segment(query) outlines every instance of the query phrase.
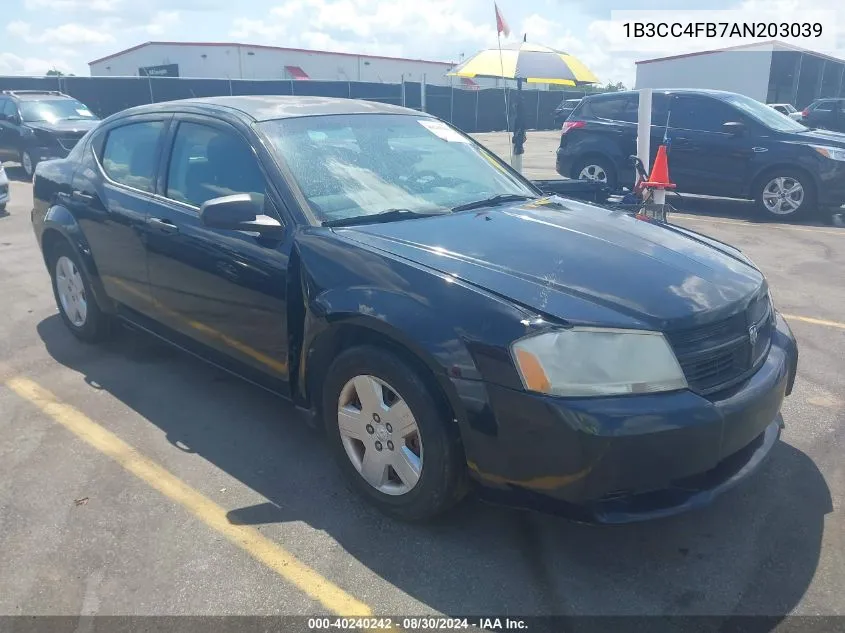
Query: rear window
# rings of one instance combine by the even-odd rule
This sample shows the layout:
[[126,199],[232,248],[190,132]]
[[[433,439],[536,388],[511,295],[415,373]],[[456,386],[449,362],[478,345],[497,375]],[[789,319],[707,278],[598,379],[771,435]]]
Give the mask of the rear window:
[[581,109],[580,114],[600,119],[615,121],[630,122],[637,122],[638,100],[627,94],[611,97],[606,97],[590,99],[585,100]]

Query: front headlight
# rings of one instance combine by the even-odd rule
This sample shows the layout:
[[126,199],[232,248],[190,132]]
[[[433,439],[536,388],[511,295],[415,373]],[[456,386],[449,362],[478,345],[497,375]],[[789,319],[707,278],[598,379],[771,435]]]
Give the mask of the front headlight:
[[553,395],[575,397],[654,393],[688,388],[687,381],[671,347],[663,335],[658,332],[601,328],[576,328],[552,331],[521,339],[512,345],[513,357],[524,386],[528,390]]
[[810,145],[813,149],[823,156],[832,160],[839,161],[845,161],[845,149],[825,146]]

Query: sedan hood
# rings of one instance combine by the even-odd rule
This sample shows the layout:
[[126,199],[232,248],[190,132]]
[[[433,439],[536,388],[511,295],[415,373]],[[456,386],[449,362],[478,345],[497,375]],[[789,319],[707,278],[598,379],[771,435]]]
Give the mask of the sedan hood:
[[649,327],[666,330],[688,327],[727,317],[744,309],[766,284],[763,275],[737,250],[684,229],[637,220],[630,215],[566,199],[548,197],[537,201],[482,211],[471,211],[396,222],[338,229],[338,233],[354,241],[428,267],[559,320],[626,327]]

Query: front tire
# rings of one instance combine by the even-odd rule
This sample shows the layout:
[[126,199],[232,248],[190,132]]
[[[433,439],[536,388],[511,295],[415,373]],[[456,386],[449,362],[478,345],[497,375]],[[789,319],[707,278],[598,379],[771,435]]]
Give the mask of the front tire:
[[91,291],[91,283],[74,250],[68,243],[63,241],[55,246],[49,256],[49,264],[53,290],[60,316],[73,335],[84,342],[93,343],[104,339],[109,332],[109,320],[107,315],[101,311]]
[[787,169],[777,169],[766,174],[758,181],[755,194],[755,201],[758,211],[770,219],[785,221],[796,219],[807,215],[815,206],[816,201],[815,190],[812,182],[808,176],[799,171]]
[[20,161],[23,171],[27,178],[31,180],[34,175],[35,168],[37,164],[28,150],[21,150]]
[[322,411],[328,439],[341,470],[357,492],[386,514],[406,521],[422,521],[443,513],[459,501],[466,491],[466,464],[457,429],[448,413],[417,372],[394,354],[374,346],[361,346],[348,349],[339,355],[328,370],[323,386]]

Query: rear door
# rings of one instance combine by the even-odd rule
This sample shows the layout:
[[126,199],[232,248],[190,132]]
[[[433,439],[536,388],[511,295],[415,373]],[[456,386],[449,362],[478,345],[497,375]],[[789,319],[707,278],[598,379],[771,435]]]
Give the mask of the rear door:
[[[670,103],[669,126],[670,147],[668,157],[670,177],[681,191],[718,196],[742,196],[750,174],[751,164],[754,154],[753,141],[750,135],[758,126],[736,109],[723,101],[707,95],[680,94],[673,96]],[[741,122],[747,126],[747,133],[741,136],[735,136],[724,131],[723,124],[728,122]]]
[[68,201],[87,239],[107,294],[126,309],[148,315],[153,313],[154,307],[148,281],[144,233],[150,203],[154,196],[158,166],[171,115],[155,114],[123,118],[97,132],[72,181],[72,193]]
[[256,193],[265,195],[265,213],[290,226],[247,137],[234,127],[217,119],[195,115],[177,115],[176,124],[168,144],[168,158],[162,167],[158,197],[152,204],[146,228],[150,281],[159,309],[157,318],[171,329],[201,345],[221,362],[236,361],[237,371],[266,386],[285,392],[288,386],[287,291],[287,268],[294,231],[287,231],[282,239],[273,239],[241,231],[211,229],[202,224],[199,215],[200,206],[207,200],[237,193]]

